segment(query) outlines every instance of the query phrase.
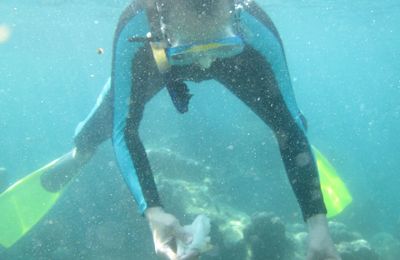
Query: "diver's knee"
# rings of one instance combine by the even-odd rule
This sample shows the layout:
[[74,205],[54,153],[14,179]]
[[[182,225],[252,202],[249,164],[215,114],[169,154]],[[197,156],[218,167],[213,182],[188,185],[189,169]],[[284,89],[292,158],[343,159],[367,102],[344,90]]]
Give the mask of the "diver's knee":
[[78,175],[79,171],[91,158],[96,150],[82,149],[76,147],[56,160],[55,163],[48,167],[41,177],[41,181],[43,186],[49,191],[55,192],[60,190],[73,178]]
[[94,154],[94,152],[96,151],[92,150],[83,149],[75,147],[70,153],[71,153],[71,157],[73,158],[77,165],[81,166],[85,164],[91,159]]

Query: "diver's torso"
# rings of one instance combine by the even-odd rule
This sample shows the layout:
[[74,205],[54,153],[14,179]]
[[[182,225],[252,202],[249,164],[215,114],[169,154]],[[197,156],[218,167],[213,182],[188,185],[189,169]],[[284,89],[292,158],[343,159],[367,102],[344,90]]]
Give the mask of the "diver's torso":
[[162,0],[161,8],[162,12],[165,35],[166,35],[171,46],[177,46],[177,45],[210,40],[229,37],[234,35],[233,25],[234,13],[234,5],[232,0]]

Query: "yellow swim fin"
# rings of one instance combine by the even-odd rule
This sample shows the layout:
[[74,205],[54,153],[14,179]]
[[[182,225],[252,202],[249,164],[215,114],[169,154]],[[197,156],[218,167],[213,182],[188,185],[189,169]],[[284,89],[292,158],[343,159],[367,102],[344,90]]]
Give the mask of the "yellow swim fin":
[[59,158],[21,179],[0,194],[0,245],[6,248],[10,247],[26,234],[36,224],[42,219],[54,205],[60,197],[65,189],[65,188],[72,178],[68,178],[61,186],[61,184],[54,190],[44,187],[43,176],[51,170],[57,169],[57,166],[68,156],[64,156]]
[[333,166],[328,160],[317,148],[313,146],[312,148],[314,153],[318,168],[321,186],[325,204],[327,208],[327,217],[330,218],[335,216],[341,213],[352,201],[352,197],[344,182],[342,180]]

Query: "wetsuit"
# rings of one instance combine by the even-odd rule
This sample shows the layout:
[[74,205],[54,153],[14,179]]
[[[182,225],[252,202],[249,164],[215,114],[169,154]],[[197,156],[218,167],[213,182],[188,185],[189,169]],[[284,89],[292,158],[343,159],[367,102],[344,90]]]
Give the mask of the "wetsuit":
[[[146,9],[137,1],[131,4],[122,15],[115,33],[113,52],[111,79],[106,84],[95,107],[86,119],[77,126],[75,141],[78,150],[92,151],[107,138],[111,138],[120,170],[142,213],[149,207],[162,206],[157,190],[150,165],[142,142],[139,136],[139,127],[146,103],[172,80],[181,82],[188,81],[199,82],[205,80],[213,79],[221,83],[258,115],[275,133],[287,174],[305,219],[317,214],[326,212],[322,197],[316,164],[305,131],[305,121],[296,104],[281,40],[276,29],[267,15],[254,1],[244,1],[239,19],[240,25],[248,29],[238,33],[243,38],[245,45],[243,52],[233,57],[215,60],[207,70],[196,65],[172,66],[168,78],[158,70],[148,42],[131,42],[127,40],[134,35],[144,36],[150,29]],[[249,29],[251,33],[245,33]]]

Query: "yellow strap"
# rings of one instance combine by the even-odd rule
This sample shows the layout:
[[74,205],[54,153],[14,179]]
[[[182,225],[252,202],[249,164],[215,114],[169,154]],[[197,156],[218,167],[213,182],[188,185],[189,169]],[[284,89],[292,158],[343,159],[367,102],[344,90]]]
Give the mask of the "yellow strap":
[[161,73],[163,73],[169,70],[170,68],[170,64],[168,63],[168,59],[166,53],[164,44],[157,42],[150,42],[151,50],[152,48],[152,53],[158,68]]

